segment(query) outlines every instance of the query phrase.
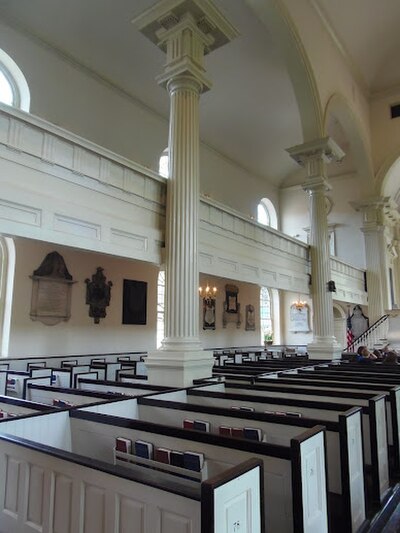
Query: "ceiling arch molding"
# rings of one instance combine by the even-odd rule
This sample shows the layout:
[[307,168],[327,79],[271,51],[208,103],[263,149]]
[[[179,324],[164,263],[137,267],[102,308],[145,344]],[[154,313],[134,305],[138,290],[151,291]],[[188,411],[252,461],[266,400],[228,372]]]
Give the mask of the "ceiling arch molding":
[[247,5],[251,8],[253,12],[264,25],[282,54],[292,83],[298,106],[302,126],[303,142],[313,140],[323,136],[323,118],[319,94],[311,65],[295,25],[286,8],[280,0],[269,0],[262,2],[255,0],[245,0]]
[[366,136],[363,131],[360,123],[348,100],[341,93],[334,93],[329,99],[325,109],[324,118],[324,132],[327,133],[329,118],[333,116],[338,120],[342,127],[350,144],[357,173],[363,180],[365,184],[369,185],[372,193],[374,178],[373,166]]
[[398,147],[386,160],[381,167],[376,176],[376,189],[378,195],[390,197],[400,205],[400,147]]

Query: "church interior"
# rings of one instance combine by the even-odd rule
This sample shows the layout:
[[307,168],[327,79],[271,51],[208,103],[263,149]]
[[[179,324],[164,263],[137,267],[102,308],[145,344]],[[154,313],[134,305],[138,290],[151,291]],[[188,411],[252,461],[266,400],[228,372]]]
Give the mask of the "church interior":
[[0,472],[0,533],[326,533],[400,531],[400,497],[400,348],[400,65],[398,60],[400,7],[398,0],[199,0],[1,0],[0,5]]

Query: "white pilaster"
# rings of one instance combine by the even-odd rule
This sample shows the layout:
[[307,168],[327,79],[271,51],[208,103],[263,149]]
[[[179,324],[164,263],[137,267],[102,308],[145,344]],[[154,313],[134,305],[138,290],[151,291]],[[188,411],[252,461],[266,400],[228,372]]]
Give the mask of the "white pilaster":
[[198,262],[199,150],[199,98],[201,93],[210,88],[211,84],[205,76],[204,55],[235,37],[237,32],[209,0],[163,0],[147,10],[133,21],[140,31],[167,53],[164,73],[158,77],[158,82],[167,88],[170,96],[169,161],[169,178],[167,188],[166,271],[166,303],[165,310],[166,328],[161,350],[149,355],[146,362],[150,382],[175,386],[190,386],[194,379],[211,375],[213,363],[212,353],[203,351],[199,339]]
[[330,265],[329,240],[326,201],[326,192],[331,189],[325,176],[325,165],[332,160],[341,160],[345,155],[338,146],[329,138],[324,138],[288,149],[289,154],[302,166],[306,168],[307,174],[307,180],[303,185],[303,189],[309,194],[310,204],[310,248],[311,270],[311,294],[313,302],[313,341],[307,347],[310,359],[331,359],[340,357],[342,347],[338,344],[334,335],[333,301],[332,294],[328,288],[328,282],[332,281]]

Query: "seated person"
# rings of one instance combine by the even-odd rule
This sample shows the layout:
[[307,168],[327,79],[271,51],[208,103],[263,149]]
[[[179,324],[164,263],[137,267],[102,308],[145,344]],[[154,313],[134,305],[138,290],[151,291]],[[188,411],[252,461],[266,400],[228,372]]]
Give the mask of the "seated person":
[[368,363],[378,359],[377,356],[372,353],[368,350],[367,346],[360,346],[357,351],[357,359],[356,357],[357,362],[365,363],[367,362]]
[[398,356],[396,352],[394,351],[388,351],[385,358],[383,362],[383,364],[390,364],[394,365],[398,364]]

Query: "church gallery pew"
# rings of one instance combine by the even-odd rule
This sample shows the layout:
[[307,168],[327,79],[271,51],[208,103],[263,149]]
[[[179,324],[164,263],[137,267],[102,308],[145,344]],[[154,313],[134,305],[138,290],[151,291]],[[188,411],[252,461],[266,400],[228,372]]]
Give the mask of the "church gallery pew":
[[[213,449],[220,450],[215,446],[209,446],[210,468],[195,481],[187,480],[162,469],[151,469],[126,462],[114,463],[115,437],[123,435],[134,440],[141,438],[151,439],[161,445],[166,437],[161,430],[153,433],[149,423],[135,428],[116,426],[101,420],[84,420],[71,410],[20,419],[11,419],[0,425],[0,530],[18,533],[31,533],[39,531],[81,531],[83,523],[86,533],[98,533],[102,531],[131,531],[133,523],[137,533],[175,533],[180,530],[195,533],[215,533],[234,530],[234,526],[248,518],[255,533],[264,533],[264,506],[262,502],[263,464],[258,459],[240,460],[247,454],[237,453],[232,465],[213,456]],[[187,450],[194,444],[183,435],[181,439],[171,437],[174,446]],[[310,440],[297,442],[301,455]],[[197,473],[187,470],[188,475]]]
[[[317,425],[304,431],[305,427],[301,426],[291,440],[288,436],[286,445],[265,443],[190,430],[174,425],[167,426],[153,422],[138,420],[138,398],[119,400],[102,404],[98,404],[73,410],[72,416],[82,419],[82,427],[85,427],[83,420],[119,426],[123,436],[122,428],[129,430],[148,428],[153,434],[143,438],[170,450],[188,449],[200,452],[213,461],[241,461],[253,456],[262,459],[264,466],[264,480],[266,527],[267,532],[327,531],[327,515],[325,458],[324,445],[324,428]],[[174,438],[187,439],[185,446],[174,444]],[[310,468],[314,471],[311,476],[303,473]],[[102,427],[103,434],[109,432]],[[307,456],[301,453],[307,449]],[[156,432],[160,437],[155,437]]]

